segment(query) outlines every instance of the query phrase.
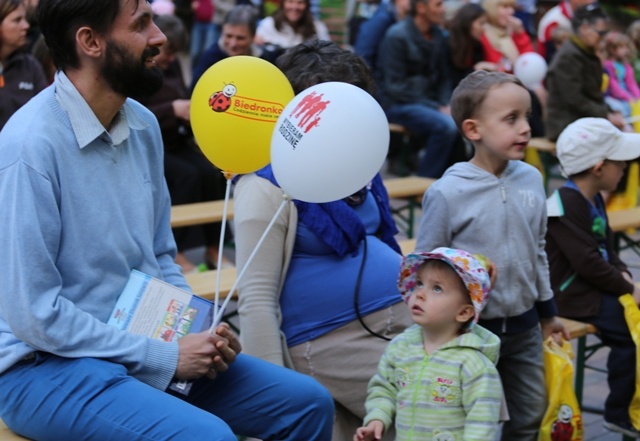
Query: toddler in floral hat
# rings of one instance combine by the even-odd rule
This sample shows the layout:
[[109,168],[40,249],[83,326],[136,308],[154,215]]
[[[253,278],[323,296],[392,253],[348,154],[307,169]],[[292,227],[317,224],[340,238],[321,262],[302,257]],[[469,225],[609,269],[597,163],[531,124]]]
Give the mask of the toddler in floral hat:
[[404,258],[398,283],[399,289],[409,308],[414,325],[392,340],[382,357],[376,375],[370,380],[366,405],[367,414],[363,426],[357,430],[353,440],[362,441],[380,439],[395,421],[397,439],[417,439],[478,440],[496,439],[498,430],[502,397],[502,385],[495,365],[498,360],[500,341],[497,336],[477,324],[480,313],[487,301],[491,284],[486,261],[481,257],[477,258],[462,250],[441,247],[432,251],[410,254]]

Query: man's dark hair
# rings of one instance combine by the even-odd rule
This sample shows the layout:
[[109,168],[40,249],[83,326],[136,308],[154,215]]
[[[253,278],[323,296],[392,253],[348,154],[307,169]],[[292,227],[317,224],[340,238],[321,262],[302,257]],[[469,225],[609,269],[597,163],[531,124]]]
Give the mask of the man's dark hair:
[[[98,33],[104,35],[110,30],[121,9],[121,0],[40,0],[37,9],[38,22],[47,45],[50,49],[55,65],[60,69],[79,67],[79,60],[76,48],[76,31],[83,26],[89,26]],[[126,0],[136,2],[136,8],[140,0]]]
[[336,81],[352,84],[370,93],[373,91],[373,81],[368,67],[361,57],[350,51],[342,48],[334,42],[314,39],[295,46],[287,51],[276,60],[276,64],[289,80],[296,95],[307,88],[320,83]]

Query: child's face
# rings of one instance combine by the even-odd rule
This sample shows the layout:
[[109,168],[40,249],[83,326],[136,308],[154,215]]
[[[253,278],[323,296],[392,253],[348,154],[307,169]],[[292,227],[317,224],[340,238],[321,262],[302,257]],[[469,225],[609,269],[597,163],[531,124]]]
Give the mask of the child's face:
[[453,269],[434,265],[428,262],[420,267],[417,274],[417,284],[407,302],[412,319],[415,323],[428,330],[458,330],[461,324],[473,316],[473,307],[470,303],[469,295],[463,282]]
[[475,144],[484,147],[483,151],[478,153],[498,161],[519,160],[524,158],[525,150],[531,137],[531,130],[528,120],[531,110],[531,99],[528,91],[523,87],[513,83],[506,83],[490,88],[480,108],[465,134]]
[[612,192],[615,191],[619,182],[622,178],[627,164],[625,161],[620,161],[606,160],[601,163],[602,164],[595,167],[595,173],[600,179],[600,190]]
[[630,49],[629,45],[625,44],[621,44],[616,47],[616,48],[614,52],[615,59],[618,61],[628,61],[630,54]]

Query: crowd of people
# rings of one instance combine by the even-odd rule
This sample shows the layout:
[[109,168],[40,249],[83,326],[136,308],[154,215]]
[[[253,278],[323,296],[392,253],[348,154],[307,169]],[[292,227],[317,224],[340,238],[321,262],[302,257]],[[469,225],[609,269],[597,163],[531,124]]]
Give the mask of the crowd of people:
[[[617,190],[628,162],[640,158],[640,135],[633,132],[634,107],[640,95],[634,51],[639,47],[640,24],[616,31],[601,6],[591,0],[563,0],[536,23],[530,1],[492,0],[465,3],[447,16],[444,0],[399,0],[384,2],[360,25],[352,48],[333,43],[311,0],[283,0],[266,15],[266,5],[224,0],[198,0],[189,4],[189,22],[180,17],[181,5],[170,0],[38,0],[0,0],[0,240],[3,287],[0,293],[0,396],[0,417],[14,432],[33,439],[236,439],[237,434],[264,440],[536,440],[547,407],[542,342],[570,338],[558,316],[593,323],[610,352],[604,427],[640,439],[628,410],[636,386],[636,351],[617,298],[629,292],[640,305],[640,291],[615,249],[602,194]],[[438,179],[425,193],[415,252],[402,257],[389,199],[380,174],[351,196],[325,204],[286,200],[270,165],[234,180],[234,262],[220,258],[219,224],[171,230],[170,205],[221,199],[224,176],[201,154],[190,128],[190,91],[203,73],[218,60],[241,55],[262,57],[282,70],[296,94],[319,83],[337,81],[351,84],[375,96],[391,122],[402,124],[418,140],[415,173]],[[239,284],[239,338],[226,324],[170,342],[122,331],[106,323],[133,269],[189,291],[184,274],[197,270],[184,251],[204,245],[207,266],[235,264],[244,275]],[[567,180],[548,200],[539,171],[522,160],[531,136],[546,136],[556,142],[559,165]],[[513,74],[519,57],[535,50],[548,60],[548,75],[537,84],[525,84]],[[168,389],[172,381],[192,381],[188,395]],[[177,55],[189,52],[186,64]]]

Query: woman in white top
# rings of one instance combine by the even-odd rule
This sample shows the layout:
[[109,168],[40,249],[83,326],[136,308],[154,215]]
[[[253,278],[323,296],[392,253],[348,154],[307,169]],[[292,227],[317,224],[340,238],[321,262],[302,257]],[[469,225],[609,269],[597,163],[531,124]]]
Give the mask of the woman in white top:
[[311,38],[315,37],[321,40],[330,40],[329,32],[325,24],[318,20],[314,20],[310,8],[310,0],[283,0],[280,4],[280,6],[272,16],[264,18],[258,26],[255,39],[255,43],[263,45],[270,44],[286,49],[299,44]]

